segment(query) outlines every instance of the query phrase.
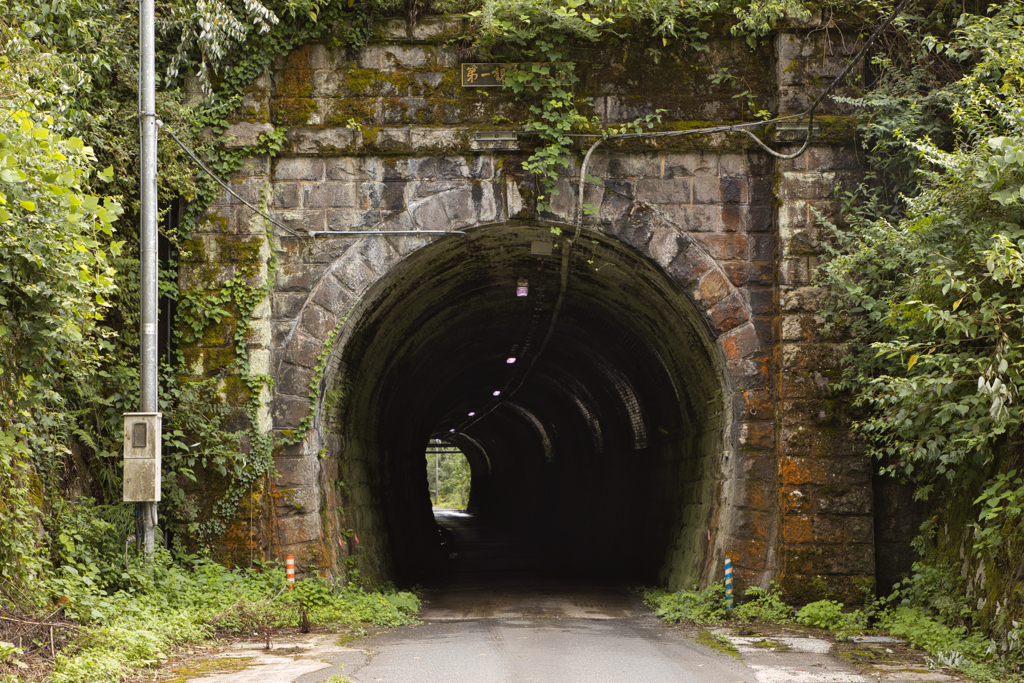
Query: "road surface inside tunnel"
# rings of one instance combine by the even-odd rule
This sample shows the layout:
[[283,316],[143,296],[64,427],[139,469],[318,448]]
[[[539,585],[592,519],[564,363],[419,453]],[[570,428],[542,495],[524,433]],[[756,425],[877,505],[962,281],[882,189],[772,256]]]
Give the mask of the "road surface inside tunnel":
[[641,608],[639,598],[621,581],[600,577],[600,572],[567,571],[548,548],[542,547],[527,530],[512,531],[492,525],[474,515],[455,510],[435,509],[434,515],[445,539],[444,548],[448,558],[444,570],[426,583],[424,617],[434,620],[454,620],[478,618],[621,618]]

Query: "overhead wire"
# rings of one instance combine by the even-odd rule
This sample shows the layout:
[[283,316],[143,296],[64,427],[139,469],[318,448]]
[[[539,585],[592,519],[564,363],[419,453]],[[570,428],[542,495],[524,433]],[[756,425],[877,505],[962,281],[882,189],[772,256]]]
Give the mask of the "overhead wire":
[[[573,239],[573,245],[579,235],[582,223],[584,191],[586,184],[586,170],[593,153],[600,144],[606,140],[617,140],[635,138],[648,138],[673,137],[700,134],[710,134],[722,132],[735,132],[744,133],[753,140],[765,151],[777,158],[784,160],[794,159],[806,152],[812,138],[814,112],[824,99],[834,91],[840,83],[861,60],[880,35],[895,19],[909,0],[900,0],[883,23],[878,26],[854,57],[848,61],[845,67],[829,86],[820,92],[808,108],[802,113],[773,118],[769,120],[678,131],[668,131],[625,133],[603,136],[594,142],[589,149],[581,166],[578,197],[575,220],[576,227]],[[758,137],[751,130],[795,119],[803,119],[805,116],[808,120],[807,130],[803,144],[796,152],[789,154],[782,154],[770,148]]]
[[260,209],[249,202],[232,189],[229,184],[222,179],[212,170],[182,141],[175,134],[159,117],[157,123],[158,129],[166,132],[192,160],[203,171],[226,191],[250,209],[264,218],[273,225],[278,227],[302,241],[308,247],[305,241],[307,238],[282,224]]

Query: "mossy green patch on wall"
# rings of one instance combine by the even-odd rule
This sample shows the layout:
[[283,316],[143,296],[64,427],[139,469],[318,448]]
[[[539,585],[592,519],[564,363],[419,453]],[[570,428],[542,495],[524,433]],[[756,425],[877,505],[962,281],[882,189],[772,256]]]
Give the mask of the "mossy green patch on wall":
[[317,100],[309,98],[279,98],[271,101],[271,118],[277,125],[296,126],[307,125],[310,121],[310,116],[319,109]]

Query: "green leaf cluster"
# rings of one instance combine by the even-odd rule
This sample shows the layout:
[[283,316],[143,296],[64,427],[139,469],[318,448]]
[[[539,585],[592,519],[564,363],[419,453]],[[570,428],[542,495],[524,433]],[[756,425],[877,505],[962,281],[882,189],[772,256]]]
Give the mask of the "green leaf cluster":
[[[957,138],[951,150],[944,149],[929,139],[912,139],[899,133],[901,141],[924,161],[917,195],[906,199],[906,214],[895,220],[852,210],[847,215],[854,228],[835,232],[836,243],[822,272],[838,303],[832,320],[860,340],[870,342],[870,352],[852,355],[844,386],[855,389],[858,403],[871,409],[857,427],[888,471],[913,477],[924,488],[938,478],[971,482],[983,475],[1000,443],[1018,433],[1021,421],[1019,393],[1024,365],[1024,316],[1019,294],[1024,274],[1024,201],[1011,197],[1024,182],[1024,157],[1012,141],[1024,135],[1024,99],[1021,95],[1020,49],[1024,47],[1018,3],[1010,4],[991,17],[966,18],[958,34],[973,37],[982,25],[989,36],[1016,34],[1016,39],[996,43],[1005,51],[998,78],[994,79],[991,55],[953,85],[960,93],[952,113]],[[857,316],[850,321],[838,312],[842,309]]]
[[844,605],[833,600],[822,600],[807,604],[795,614],[796,621],[804,625],[834,631],[846,631],[864,629],[868,626],[863,611],[856,610],[847,612],[843,610]]
[[747,589],[744,596],[746,601],[735,607],[731,614],[733,618],[741,620],[771,622],[785,622],[793,620],[794,610],[784,600],[777,587],[773,584],[768,591],[754,586]]
[[251,570],[229,570],[208,560],[192,557],[176,563],[161,552],[151,564],[131,562],[117,573],[122,587],[103,586],[78,571],[65,571],[63,577],[53,579],[45,587],[64,603],[66,611],[85,625],[69,648],[59,653],[50,680],[66,683],[97,683],[117,680],[165,660],[177,647],[204,641],[216,632],[240,634],[268,633],[270,628],[297,627],[300,621],[300,603],[307,607],[312,624],[355,625],[366,623],[394,626],[415,623],[420,601],[410,593],[366,592],[357,587],[336,587],[317,577],[299,581],[294,592],[286,589],[284,566],[274,562]]
[[[560,170],[569,166],[575,144],[574,134],[592,134],[597,138],[620,132],[647,130],[661,120],[661,111],[650,114],[622,127],[604,127],[597,117],[588,116],[582,112],[593,107],[592,98],[577,97],[576,88],[580,80],[571,56],[576,46],[608,39],[622,41],[631,35],[639,35],[642,42],[657,37],[662,47],[679,43],[700,51],[708,50],[704,42],[708,34],[699,29],[719,6],[715,0],[680,2],[673,0],[517,0],[510,2],[487,0],[479,11],[471,13],[481,24],[475,47],[486,54],[510,56],[525,62],[508,71],[503,87],[529,101],[530,118],[522,129],[537,136],[541,142],[523,165],[539,181],[538,209],[550,211],[552,198],[560,193],[556,187]],[[650,57],[656,61],[661,55],[659,47],[649,49]]]
[[671,622],[690,622],[700,624],[721,621],[727,617],[727,596],[724,584],[718,581],[702,590],[683,590],[671,593],[660,591],[650,591],[644,595],[645,602],[654,609],[657,616]]

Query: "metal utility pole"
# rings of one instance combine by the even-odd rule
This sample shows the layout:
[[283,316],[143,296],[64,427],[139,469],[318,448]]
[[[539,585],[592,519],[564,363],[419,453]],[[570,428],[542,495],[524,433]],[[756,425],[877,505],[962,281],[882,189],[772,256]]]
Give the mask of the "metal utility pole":
[[435,479],[434,500],[434,504],[435,508],[438,504],[439,498],[439,454],[437,450],[435,450]]
[[[141,350],[140,413],[158,413],[157,374],[157,306],[158,302],[157,219],[157,120],[155,108],[155,0],[140,0],[140,159],[141,219],[140,242],[141,298]],[[137,541],[139,550],[149,557],[153,554],[155,529],[157,522],[157,502],[137,502]],[[159,440],[162,436],[155,433],[154,438]],[[158,489],[155,498],[160,499]]]

